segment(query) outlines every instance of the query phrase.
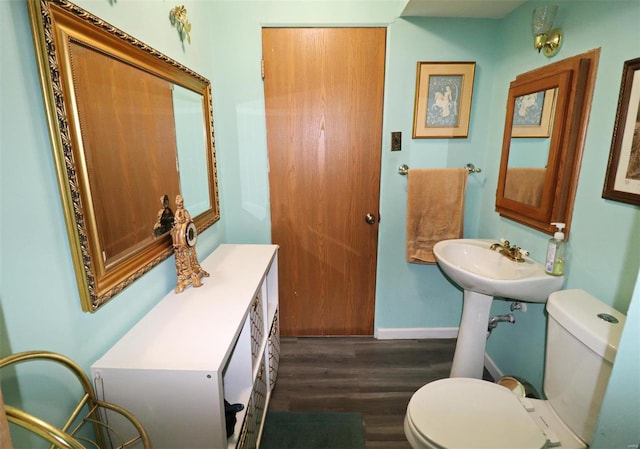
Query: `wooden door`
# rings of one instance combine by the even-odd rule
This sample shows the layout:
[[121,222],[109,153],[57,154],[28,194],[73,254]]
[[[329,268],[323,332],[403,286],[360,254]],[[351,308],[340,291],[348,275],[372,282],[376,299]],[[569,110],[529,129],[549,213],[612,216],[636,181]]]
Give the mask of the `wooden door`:
[[378,219],[386,29],[382,28],[264,28],[263,33],[264,79],[269,166],[272,242],[280,245],[279,262],[280,317],[282,335],[373,335]]

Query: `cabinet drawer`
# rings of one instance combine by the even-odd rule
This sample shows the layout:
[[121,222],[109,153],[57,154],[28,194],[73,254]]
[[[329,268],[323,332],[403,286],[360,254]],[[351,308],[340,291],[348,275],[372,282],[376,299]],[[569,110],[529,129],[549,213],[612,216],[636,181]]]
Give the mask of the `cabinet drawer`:
[[252,397],[248,405],[247,409],[247,413],[245,416],[245,420],[243,424],[240,436],[237,444],[236,449],[256,449],[257,445],[257,438],[254,420],[251,418],[253,415],[252,411],[253,407],[253,402]]
[[258,374],[253,386],[239,440],[236,449],[256,449],[260,430],[265,414],[267,392],[266,373],[265,358],[260,358],[260,366]]
[[279,316],[277,308],[275,314],[269,336],[268,345],[268,369],[269,391],[272,391],[275,385],[279,366],[280,350],[280,339]]
[[264,419],[266,410],[267,389],[266,368],[263,357],[259,374],[253,387],[252,395],[254,402],[254,416],[253,418],[258,432]]
[[264,313],[261,294],[257,294],[253,301],[250,311],[251,333],[251,348],[253,364],[254,369],[261,355],[260,349],[261,350],[264,334]]

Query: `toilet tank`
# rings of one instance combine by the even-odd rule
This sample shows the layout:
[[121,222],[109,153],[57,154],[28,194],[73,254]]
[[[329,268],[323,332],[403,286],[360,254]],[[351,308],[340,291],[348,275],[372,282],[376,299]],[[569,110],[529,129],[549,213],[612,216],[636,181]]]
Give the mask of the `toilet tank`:
[[587,444],[591,443],[598,416],[617,350],[625,320],[624,315],[581,289],[555,291],[549,297],[547,302],[548,320],[544,392],[552,407],[566,425]]

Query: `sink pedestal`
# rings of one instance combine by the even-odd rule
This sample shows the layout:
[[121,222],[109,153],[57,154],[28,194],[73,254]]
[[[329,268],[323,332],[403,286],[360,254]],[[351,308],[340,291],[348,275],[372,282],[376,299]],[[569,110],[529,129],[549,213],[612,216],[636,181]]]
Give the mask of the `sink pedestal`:
[[450,377],[459,377],[482,378],[491,303],[495,297],[518,301],[545,303],[550,293],[560,289],[564,281],[563,276],[551,276],[547,274],[543,265],[527,257],[521,262],[516,262],[493,250],[491,240],[471,239],[450,239],[437,242],[432,248],[438,265],[449,278],[464,290],[464,297],[462,315]]
[[450,377],[464,377],[481,379],[483,375],[488,323],[493,297],[483,294],[465,290],[464,294],[462,316],[460,324]]

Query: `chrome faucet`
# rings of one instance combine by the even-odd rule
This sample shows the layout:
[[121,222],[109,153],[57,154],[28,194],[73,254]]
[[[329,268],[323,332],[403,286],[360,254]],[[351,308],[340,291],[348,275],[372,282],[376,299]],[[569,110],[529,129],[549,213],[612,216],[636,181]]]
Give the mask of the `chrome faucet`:
[[511,246],[510,241],[501,238],[500,243],[493,243],[490,247],[491,251],[500,248],[500,253],[511,260],[521,263],[525,261],[524,257],[528,256],[529,252],[515,245]]

